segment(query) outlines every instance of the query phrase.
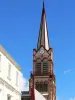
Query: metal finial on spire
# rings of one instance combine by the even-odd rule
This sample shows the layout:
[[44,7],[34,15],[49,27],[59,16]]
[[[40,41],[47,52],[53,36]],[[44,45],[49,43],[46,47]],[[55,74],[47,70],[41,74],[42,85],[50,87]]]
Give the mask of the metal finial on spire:
[[46,13],[45,12],[45,9],[44,0],[43,1],[43,9],[42,14]]
[[44,7],[44,0],[43,1],[43,9]]

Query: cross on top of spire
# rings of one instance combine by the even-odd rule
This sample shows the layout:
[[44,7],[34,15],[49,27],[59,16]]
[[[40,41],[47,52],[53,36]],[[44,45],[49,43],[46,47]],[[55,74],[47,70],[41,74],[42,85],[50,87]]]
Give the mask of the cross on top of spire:
[[44,0],[43,1],[43,13],[45,13],[45,11]]

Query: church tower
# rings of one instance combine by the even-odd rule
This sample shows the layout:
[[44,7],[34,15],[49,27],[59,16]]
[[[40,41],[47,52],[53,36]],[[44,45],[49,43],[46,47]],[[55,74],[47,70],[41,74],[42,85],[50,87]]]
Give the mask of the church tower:
[[[33,73],[32,71],[31,76],[29,82],[29,90],[33,85],[34,87],[34,88],[40,92],[46,99],[47,100],[56,100],[56,89],[55,76],[53,70],[53,50],[50,46],[49,41],[48,32],[46,19],[46,15],[45,10],[44,3],[43,1],[42,15],[41,20],[39,33],[37,45],[37,49],[34,49],[33,52]],[[33,78],[32,76],[34,76],[34,80]]]

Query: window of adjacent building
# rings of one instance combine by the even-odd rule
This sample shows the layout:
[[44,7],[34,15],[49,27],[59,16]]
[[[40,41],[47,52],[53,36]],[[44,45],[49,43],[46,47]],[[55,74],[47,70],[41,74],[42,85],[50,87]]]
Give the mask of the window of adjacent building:
[[16,72],[16,85],[18,85],[18,77],[19,75],[17,71]]
[[0,72],[1,70],[1,53],[0,55]]
[[8,77],[10,80],[11,74],[11,64],[8,64]]
[[7,95],[7,100],[11,100],[11,96],[9,95]]
[[48,84],[46,83],[41,83],[43,82],[40,83],[36,82],[36,89],[40,92],[47,92],[48,90]]
[[48,62],[49,61],[45,60],[43,62],[43,73],[48,73]]
[[36,73],[41,73],[41,62],[39,58],[36,62]]
[[0,88],[0,100],[3,98],[1,98],[2,96],[2,90]]

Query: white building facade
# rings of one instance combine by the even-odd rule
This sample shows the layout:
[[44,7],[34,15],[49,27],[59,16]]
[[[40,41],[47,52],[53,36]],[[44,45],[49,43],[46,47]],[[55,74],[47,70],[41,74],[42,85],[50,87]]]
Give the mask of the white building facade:
[[21,91],[20,80],[22,76],[21,73],[22,75],[21,71],[21,68],[19,66],[12,58],[5,50],[1,45],[0,47],[0,100],[21,100]]

